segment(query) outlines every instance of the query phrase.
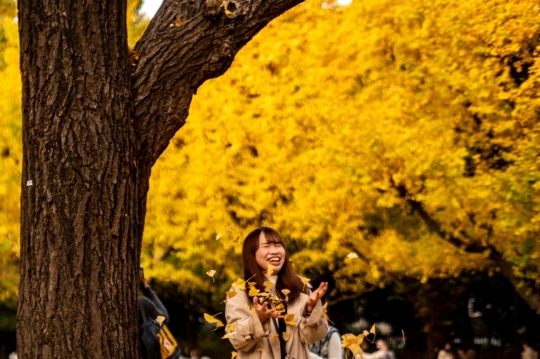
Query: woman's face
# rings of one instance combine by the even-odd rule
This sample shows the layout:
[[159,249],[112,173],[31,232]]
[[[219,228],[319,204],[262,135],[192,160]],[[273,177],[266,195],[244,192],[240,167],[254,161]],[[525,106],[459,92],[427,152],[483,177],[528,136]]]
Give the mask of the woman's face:
[[269,264],[273,266],[273,269],[275,273],[279,272],[283,266],[285,261],[286,256],[285,249],[281,242],[275,243],[269,243],[264,233],[265,232],[261,232],[259,238],[259,246],[255,254],[257,264],[261,270],[267,270]]

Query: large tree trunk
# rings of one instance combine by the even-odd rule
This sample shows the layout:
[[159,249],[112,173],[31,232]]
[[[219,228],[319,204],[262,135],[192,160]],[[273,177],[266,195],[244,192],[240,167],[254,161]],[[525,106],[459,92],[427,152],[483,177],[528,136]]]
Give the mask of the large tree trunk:
[[19,0],[19,17],[23,90],[23,170],[21,204],[21,257],[17,325],[17,343],[20,358],[99,358],[132,359],[138,357],[138,330],[136,300],[138,284],[138,269],[148,187],[151,168],[174,134],[185,122],[193,93],[206,79],[218,76],[228,68],[237,52],[272,19],[297,4],[301,0],[284,0],[220,1],[166,0],[138,45],[139,65],[132,77],[128,66],[125,0],[68,1]]
[[20,358],[137,358],[137,345],[136,281],[140,250],[144,204],[138,191],[138,161],[135,155],[135,134],[132,124],[132,110],[126,36],[126,5],[124,1],[80,2],[39,2],[25,0],[20,2],[21,67],[23,82],[23,160],[21,232],[21,258],[17,329]]

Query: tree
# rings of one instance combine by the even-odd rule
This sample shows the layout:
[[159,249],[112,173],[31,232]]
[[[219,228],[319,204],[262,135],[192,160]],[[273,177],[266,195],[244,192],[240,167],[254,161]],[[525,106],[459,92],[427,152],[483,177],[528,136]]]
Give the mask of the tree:
[[271,20],[295,5],[298,1],[254,1],[246,3],[233,1],[181,2],[166,0],[135,47],[139,62],[132,76],[128,64],[126,17],[126,3],[121,1],[98,1],[86,3],[20,1],[18,5],[22,79],[23,147],[20,278],[17,323],[18,350],[21,357],[58,358],[131,358],[138,357],[136,303],[139,259],[149,178],[152,166],[176,132],[185,122],[192,96],[203,82],[226,71],[238,51]]

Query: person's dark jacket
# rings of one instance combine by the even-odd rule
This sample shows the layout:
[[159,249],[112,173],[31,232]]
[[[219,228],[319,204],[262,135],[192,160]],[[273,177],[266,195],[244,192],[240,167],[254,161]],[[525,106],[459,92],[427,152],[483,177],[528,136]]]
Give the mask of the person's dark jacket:
[[166,309],[159,299],[150,287],[145,288],[141,288],[144,297],[138,297],[139,317],[139,329],[141,348],[141,354],[144,359],[161,359],[160,346],[157,336],[160,326],[156,319],[159,315],[165,317],[163,324],[166,324],[168,320],[168,313]]

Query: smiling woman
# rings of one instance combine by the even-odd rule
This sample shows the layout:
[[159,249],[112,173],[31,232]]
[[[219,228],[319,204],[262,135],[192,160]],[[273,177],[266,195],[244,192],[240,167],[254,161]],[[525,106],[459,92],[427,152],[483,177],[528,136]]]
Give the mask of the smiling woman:
[[243,244],[242,255],[244,267],[244,279],[248,282],[249,288],[238,288],[234,287],[230,290],[241,289],[245,290],[245,295],[240,294],[229,296],[226,307],[227,332],[231,334],[229,338],[234,348],[239,351],[238,358],[263,359],[288,358],[305,359],[309,358],[308,344],[318,341],[326,335],[328,324],[323,313],[321,301],[328,287],[328,283],[323,283],[314,291],[310,293],[299,276],[293,270],[281,238],[275,230],[267,227],[261,227],[248,234]]

